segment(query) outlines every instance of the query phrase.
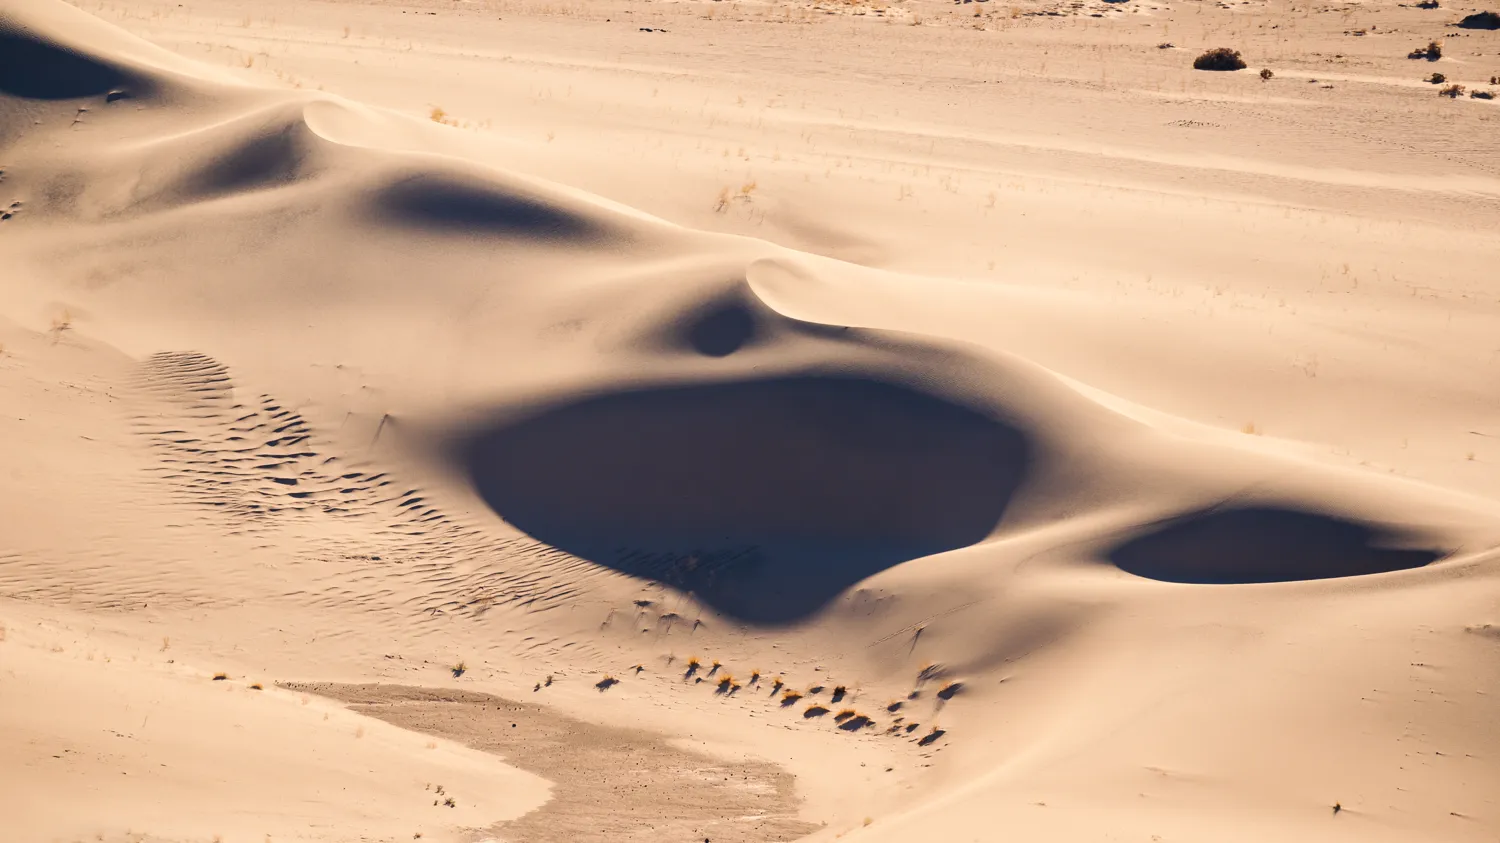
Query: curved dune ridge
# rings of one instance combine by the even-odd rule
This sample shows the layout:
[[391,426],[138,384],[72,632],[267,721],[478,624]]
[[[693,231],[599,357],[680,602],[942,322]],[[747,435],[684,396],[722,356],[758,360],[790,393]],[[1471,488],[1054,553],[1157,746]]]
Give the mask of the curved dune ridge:
[[[466,433],[459,457],[477,492],[500,517],[538,539],[626,574],[667,582],[744,621],[777,624],[805,619],[854,584],[896,564],[982,542],[996,531],[1014,500],[1031,481],[1061,482],[1063,491],[1108,488],[1100,502],[1128,489],[1131,469],[1096,449],[1083,465],[1062,466],[1048,437],[1069,426],[1086,438],[1084,418],[1111,414],[1061,386],[1046,401],[1029,386],[963,403],[951,399],[987,378],[1014,377],[986,359],[957,357],[933,344],[788,319],[765,304],[745,283],[702,282],[702,296],[634,280],[633,295],[662,303],[657,320],[636,343],[674,365],[692,358],[691,375],[585,391],[519,410],[500,400],[504,420]],[[355,210],[403,237],[456,236],[481,249],[521,245],[560,249],[627,243],[641,223],[601,203],[588,203],[448,159],[342,144],[308,125],[309,107],[322,101],[299,95],[291,102],[259,100],[132,150],[142,175],[129,191],[152,209],[307,185],[333,170],[344,173]],[[1288,512],[1186,513],[1109,553],[1118,568],[1147,578],[1192,583],[1300,580],[1374,573],[1428,563],[1441,553],[1382,551],[1342,520]],[[127,83],[144,92],[156,84],[150,72],[123,69],[57,39],[43,40],[10,22],[0,90],[23,100],[99,99]],[[360,113],[340,107],[337,133],[360,135]],[[745,371],[747,354],[776,361],[769,373]]]
[[183,187],[189,195],[201,198],[210,198],[270,188],[294,183],[309,176],[305,164],[310,155],[311,138],[304,121],[274,121],[253,132],[237,132],[230,147],[216,150],[203,165],[184,180]]
[[[0,394],[21,396],[4,418],[19,540],[0,545],[0,610],[29,613],[11,628],[55,682],[91,757],[58,757],[49,707],[0,692],[0,731],[24,722],[26,839],[340,839],[461,839],[518,834],[579,843],[675,834],[718,841],[978,839],[1197,839],[1205,827],[1273,838],[1316,838],[1330,826],[1383,841],[1420,839],[1416,805],[1452,828],[1491,807],[1491,686],[1474,683],[1494,657],[1493,574],[1500,519],[1492,503],[1334,460],[1291,443],[1196,425],[1083,386],[1012,350],[1022,319],[1064,319],[979,285],[877,272],[745,237],[695,230],[502,166],[463,157],[451,128],[309,90],[277,90],[219,78],[56,0],[0,5],[0,259],[6,258]],[[289,728],[248,772],[206,751],[198,733],[140,719],[181,687],[203,711],[231,701],[214,724],[249,745]],[[63,635],[48,612],[105,612],[133,637],[128,649],[94,616]],[[283,788],[261,790],[291,745],[310,747]],[[30,794],[82,793],[88,824]],[[779,199],[745,187],[729,210],[774,211]],[[931,329],[971,305],[977,331]],[[330,53],[388,48],[346,32]],[[349,712],[292,696],[314,690],[357,706]],[[526,799],[493,785],[500,769],[527,783]],[[329,674],[412,687],[319,684]],[[581,725],[589,711],[632,730]],[[97,687],[131,688],[127,710]]]
[[[636,344],[682,372],[653,385],[637,378],[518,410],[500,399],[508,419],[469,433],[460,458],[478,493],[501,517],[535,537],[625,573],[668,581],[745,620],[770,623],[802,619],[856,582],[896,564],[988,539],[1030,480],[1062,483],[1063,491],[1108,488],[1101,501],[1127,493],[1133,471],[1104,449],[1093,449],[1082,464],[1063,466],[1056,460],[1059,430],[1091,438],[1086,419],[1112,415],[1071,390],[1050,383],[1050,399],[1036,391],[1042,371],[964,404],[947,396],[971,393],[974,381],[1012,378],[1030,365],[970,358],[934,344],[788,319],[769,307],[744,282],[703,281],[699,296],[636,279],[629,295],[660,303],[657,321]],[[306,95],[277,103],[266,96],[201,118],[202,125],[132,149],[142,175],[129,192],[171,206],[307,185],[333,169],[344,173],[355,208],[432,254],[445,248],[419,238],[433,233],[463,237],[455,253],[481,256],[496,248],[568,248],[629,242],[642,222],[610,207],[449,159],[343,145],[310,128]],[[1189,513],[1111,553],[1119,568],[1151,578],[1185,582],[1296,580],[1379,572],[1437,557],[1378,551],[1343,522],[1291,512]],[[40,5],[51,41],[7,13],[0,90],[19,100],[97,100],[126,82],[144,91],[157,83],[153,72],[103,60],[62,37],[75,12]],[[343,108],[340,131],[359,134],[357,112]],[[546,285],[529,285],[527,293],[545,299]],[[1282,537],[1274,541],[1246,540],[1263,532]],[[313,201],[311,213],[334,213]]]

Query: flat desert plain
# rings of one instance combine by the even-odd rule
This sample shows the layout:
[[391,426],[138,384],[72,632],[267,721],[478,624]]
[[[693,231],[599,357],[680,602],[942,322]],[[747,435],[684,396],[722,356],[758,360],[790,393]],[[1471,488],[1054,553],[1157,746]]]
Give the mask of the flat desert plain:
[[[605,843],[1485,841],[1500,839],[1500,100],[1500,8],[1470,3],[1294,0],[182,0],[0,0],[0,836],[6,843]],[[1216,48],[1233,70],[1194,69]]]

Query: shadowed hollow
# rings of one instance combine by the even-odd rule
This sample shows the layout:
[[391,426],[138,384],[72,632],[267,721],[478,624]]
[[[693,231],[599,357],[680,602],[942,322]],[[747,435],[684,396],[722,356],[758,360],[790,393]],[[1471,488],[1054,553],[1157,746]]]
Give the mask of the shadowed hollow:
[[504,519],[542,541],[634,576],[659,579],[693,592],[720,611],[754,623],[784,623],[804,618],[859,580],[901,562],[980,542],[993,531],[1026,473],[1030,445],[1019,430],[969,409],[910,388],[870,378],[839,375],[803,375],[764,380],[648,389],[588,397],[483,431],[466,449],[467,466],[482,497]]

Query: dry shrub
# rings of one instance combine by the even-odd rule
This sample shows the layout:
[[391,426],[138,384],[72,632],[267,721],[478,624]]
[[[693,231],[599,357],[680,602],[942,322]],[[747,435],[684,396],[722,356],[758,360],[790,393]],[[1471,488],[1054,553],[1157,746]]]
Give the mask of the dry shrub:
[[1419,60],[1424,59],[1430,61],[1436,61],[1440,59],[1442,55],[1442,47],[1439,42],[1433,41],[1426,46],[1415,49],[1408,54],[1409,59]]
[[1238,51],[1223,47],[1208,50],[1194,60],[1193,66],[1195,70],[1216,71],[1234,71],[1243,69],[1247,66]]
[[1492,11],[1486,11],[1471,14],[1462,19],[1456,26],[1468,29],[1500,30],[1500,14]]

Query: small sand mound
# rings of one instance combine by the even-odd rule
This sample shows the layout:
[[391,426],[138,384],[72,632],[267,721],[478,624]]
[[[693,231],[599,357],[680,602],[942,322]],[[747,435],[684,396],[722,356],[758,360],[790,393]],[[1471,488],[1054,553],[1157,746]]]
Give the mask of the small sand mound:
[[467,178],[451,173],[416,172],[378,190],[373,200],[375,214],[386,222],[428,231],[473,235],[487,235],[579,244],[610,240],[612,232],[604,225],[538,198],[496,184]]
[[843,326],[822,325],[790,318],[767,306],[742,279],[735,279],[726,284],[709,286],[695,278],[684,299],[665,292],[658,306],[650,309],[651,317],[635,344],[647,351],[685,354],[722,359],[743,350],[766,348],[781,344],[784,349],[806,340],[863,341],[864,334]]
[[264,126],[222,149],[184,182],[185,190],[198,199],[270,188],[292,183],[302,175],[311,142],[306,126],[299,120],[293,123],[283,123]]
[[1325,514],[1277,507],[1246,507],[1205,511],[1186,515],[1157,526],[1112,550],[1108,558],[1121,569],[1141,577],[1172,582],[1202,584],[1240,584],[1300,581],[1366,575],[1422,567],[1446,555],[1439,550],[1398,548],[1400,536],[1391,531]]
[[960,405],[875,376],[805,374],[771,379],[635,390],[587,397],[479,432],[465,449],[466,468],[483,498],[506,520],[540,540],[632,575],[658,579],[695,592],[720,610],[752,622],[779,623],[803,617],[849,586],[875,572],[907,560],[977,543],[991,534],[1027,471],[1031,446],[1023,432]]

